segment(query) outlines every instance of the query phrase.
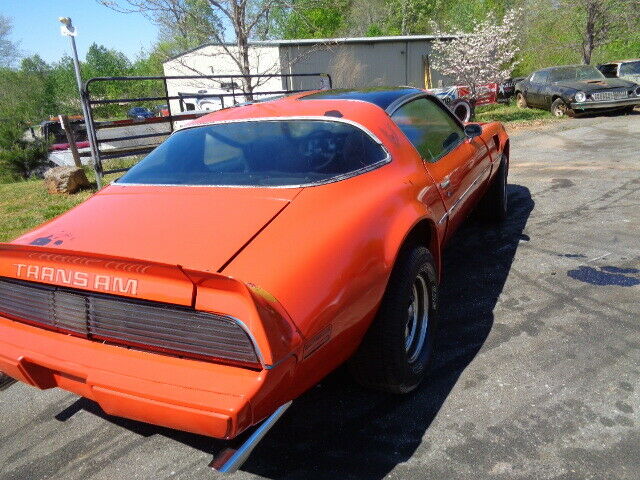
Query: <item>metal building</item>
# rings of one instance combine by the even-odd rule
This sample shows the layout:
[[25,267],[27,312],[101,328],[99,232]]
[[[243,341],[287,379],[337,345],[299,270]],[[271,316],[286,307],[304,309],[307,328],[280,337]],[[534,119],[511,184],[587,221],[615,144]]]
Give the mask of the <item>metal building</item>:
[[[405,36],[255,41],[250,43],[250,62],[253,74],[267,74],[330,73],[335,88],[346,88],[360,86],[406,85],[425,88],[447,85],[447,79],[431,67],[432,44],[435,39],[449,40],[454,36],[412,35]],[[235,45],[206,44],[168,60],[164,64],[164,75],[190,75],[199,74],[208,75],[239,74],[239,69],[226,51],[236,49]],[[187,100],[191,94],[196,100],[198,93],[229,89],[230,85],[211,85],[206,82],[188,83],[176,80],[168,82],[169,95],[184,95]],[[292,80],[275,77],[256,87],[257,92],[270,90],[318,88],[317,79],[296,78]],[[203,108],[215,109],[217,105],[211,104]],[[192,108],[199,109],[203,105],[196,105]]]

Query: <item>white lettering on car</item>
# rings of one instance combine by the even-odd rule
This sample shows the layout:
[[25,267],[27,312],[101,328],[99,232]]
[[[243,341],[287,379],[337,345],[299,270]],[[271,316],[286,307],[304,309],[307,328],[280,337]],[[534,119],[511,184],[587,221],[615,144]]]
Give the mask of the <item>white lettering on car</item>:
[[38,280],[39,274],[39,266],[34,265],[30,265],[28,266],[27,267],[27,275],[26,273],[27,278],[32,278],[36,280]]
[[46,281],[53,282],[54,280],[55,269],[51,267],[42,267],[41,269],[41,273],[40,277],[42,281]]
[[67,285],[71,284],[72,276],[72,272],[61,269],[56,269],[56,278],[55,282],[60,283],[67,284]]
[[15,268],[15,277],[20,278],[47,283],[61,284],[81,288],[90,288],[110,293],[136,295],[138,290],[138,280],[134,279],[102,274],[96,274],[59,268],[43,266],[23,264],[12,264]]
[[136,296],[137,288],[137,280],[129,279],[126,280],[126,284],[123,284],[123,279],[119,277],[113,277],[112,287],[112,291],[119,293],[129,293]]
[[74,286],[83,287],[87,287],[89,284],[89,277],[88,273],[82,272],[74,272],[73,279],[74,277],[73,284]]
[[94,279],[94,287],[95,289],[107,291],[110,290],[110,277],[106,275],[96,275]]

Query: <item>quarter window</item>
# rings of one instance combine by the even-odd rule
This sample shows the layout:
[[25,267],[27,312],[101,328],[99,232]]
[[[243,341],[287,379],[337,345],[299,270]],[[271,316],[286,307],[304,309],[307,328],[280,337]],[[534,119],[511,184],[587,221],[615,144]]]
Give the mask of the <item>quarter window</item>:
[[421,98],[403,105],[392,114],[392,119],[398,126],[417,150],[425,161],[434,162],[455,148],[465,137],[463,130],[448,112],[444,111],[442,107],[429,98]]

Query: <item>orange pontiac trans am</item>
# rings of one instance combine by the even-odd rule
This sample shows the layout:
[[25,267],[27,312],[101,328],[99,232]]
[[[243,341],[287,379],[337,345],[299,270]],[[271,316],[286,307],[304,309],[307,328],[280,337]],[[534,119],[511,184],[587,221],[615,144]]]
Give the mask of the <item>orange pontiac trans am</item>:
[[108,414],[229,440],[246,431],[241,447],[225,450],[213,465],[224,471],[234,471],[292,401],[348,359],[355,380],[366,386],[404,394],[416,388],[429,368],[436,326],[437,288],[441,276],[443,247],[469,212],[477,206],[488,220],[499,221],[506,216],[509,139],[500,123],[462,125],[439,100],[422,90],[403,87],[309,92],[222,110],[205,116],[175,133],[123,176],[74,209],[0,247],[0,372],[41,389],[58,387],[95,401]]

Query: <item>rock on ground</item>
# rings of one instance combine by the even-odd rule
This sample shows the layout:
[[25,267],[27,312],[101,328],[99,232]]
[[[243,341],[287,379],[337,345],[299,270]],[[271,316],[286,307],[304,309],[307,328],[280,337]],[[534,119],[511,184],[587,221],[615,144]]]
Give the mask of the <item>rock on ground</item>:
[[48,192],[53,194],[58,193],[65,193],[72,194],[83,188],[89,187],[90,183],[83,169],[75,166],[62,166],[52,168],[46,171],[44,175],[44,182]]

